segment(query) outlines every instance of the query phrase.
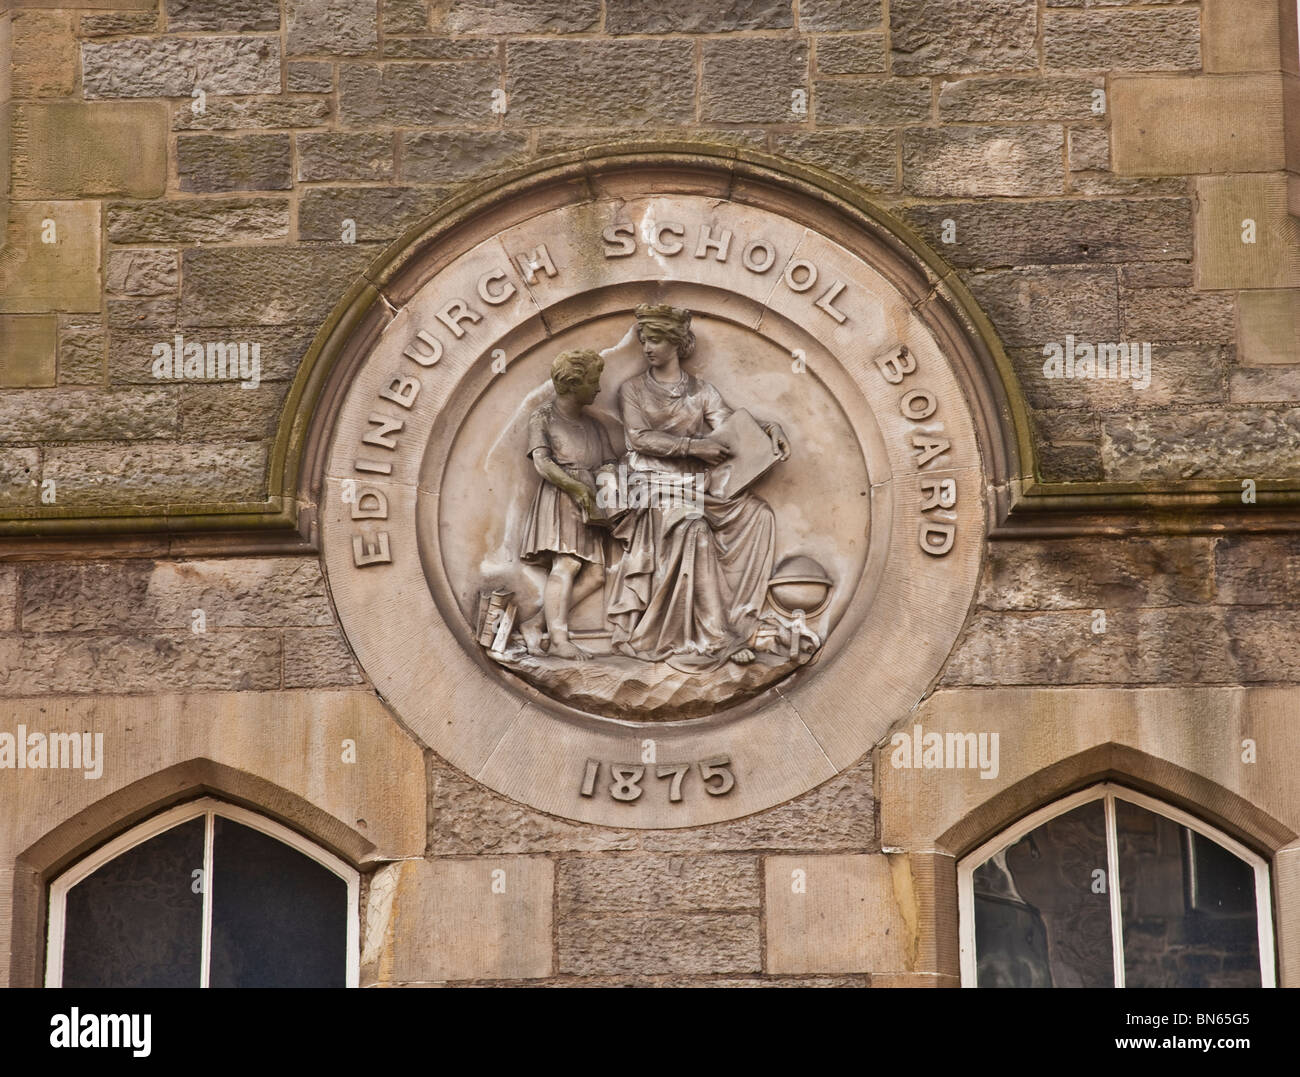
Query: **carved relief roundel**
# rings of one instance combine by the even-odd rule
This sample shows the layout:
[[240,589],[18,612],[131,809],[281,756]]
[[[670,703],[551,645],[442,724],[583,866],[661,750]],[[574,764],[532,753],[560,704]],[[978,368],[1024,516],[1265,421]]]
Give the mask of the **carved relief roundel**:
[[660,175],[640,189],[626,175],[614,189],[593,183],[565,199],[538,199],[441,258],[355,367],[338,412],[320,504],[322,542],[331,592],[353,652],[384,698],[418,738],[468,775],[507,796],[563,817],[621,827],[682,827],[738,817],[796,797],[856,761],[920,699],[950,651],[973,596],[984,535],[983,477],[973,418],[954,370],[918,309],[854,245],[761,198],[677,190]]

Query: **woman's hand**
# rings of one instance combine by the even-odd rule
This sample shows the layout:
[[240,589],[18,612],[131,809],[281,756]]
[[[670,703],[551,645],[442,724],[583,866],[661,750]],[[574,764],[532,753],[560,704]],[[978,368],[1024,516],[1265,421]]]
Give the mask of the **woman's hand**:
[[598,504],[595,494],[584,485],[579,484],[577,489],[573,492],[573,496],[578,505],[583,509],[589,522],[597,523],[607,520],[604,509]]
[[690,454],[712,465],[716,465],[723,462],[732,455],[731,450],[726,446],[716,440],[704,438],[705,439],[691,439],[690,446]]
[[771,423],[766,431],[772,444],[773,450],[780,460],[787,460],[791,454],[789,443],[780,425],[776,423]]

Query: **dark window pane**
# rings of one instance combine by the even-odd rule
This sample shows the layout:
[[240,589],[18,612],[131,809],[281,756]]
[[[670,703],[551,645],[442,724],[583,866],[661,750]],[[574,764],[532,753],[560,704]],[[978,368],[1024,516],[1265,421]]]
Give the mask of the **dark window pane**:
[[255,830],[219,816],[215,818],[210,983],[214,987],[283,987],[346,986],[347,886],[343,880],[294,848]]
[[1039,826],[1019,842],[980,865],[973,873],[978,986],[1106,987],[1114,985],[1109,900],[1102,882],[1107,865],[1104,807],[1100,799],[1082,805]]
[[205,819],[201,816],[173,827],[114,858],[70,889],[67,895],[62,983],[68,987],[199,987],[203,895],[193,891],[194,872],[203,868]]
[[1235,855],[1172,820],[1122,800],[1115,801],[1119,850],[1119,880],[1123,918],[1126,985],[1133,987],[1257,987],[1261,984],[1253,868]]

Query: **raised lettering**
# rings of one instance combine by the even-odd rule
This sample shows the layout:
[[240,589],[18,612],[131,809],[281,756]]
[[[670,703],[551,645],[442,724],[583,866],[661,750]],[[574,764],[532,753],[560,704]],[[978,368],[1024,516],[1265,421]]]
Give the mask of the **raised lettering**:
[[481,321],[481,315],[471,310],[461,299],[452,299],[436,316],[458,339],[463,337],[465,332],[460,326],[460,321],[468,321],[472,324]]
[[630,224],[622,223],[609,226],[602,233],[602,238],[606,246],[604,254],[607,259],[627,256],[635,253],[636,247],[634,236],[634,227]]
[[355,520],[364,519],[388,519],[388,503],[385,495],[375,487],[362,487],[357,490],[356,497],[351,509],[351,518]]
[[955,529],[954,524],[924,521],[920,524],[919,539],[920,546],[925,552],[934,556],[941,556],[949,552],[953,544]]
[[713,237],[709,226],[702,226],[700,230],[698,240],[694,254],[695,258],[705,258],[710,249],[715,250],[715,256],[718,261],[723,262],[727,261],[732,235],[731,230],[723,230],[720,237],[716,238]]
[[368,423],[379,427],[381,429],[368,431],[361,437],[364,443],[388,449],[396,449],[398,441],[386,435],[400,432],[404,426],[404,420],[392,419],[377,413],[371,413],[367,419]]
[[354,535],[352,541],[355,567],[361,567],[383,563],[391,563],[389,536],[387,532],[376,532],[373,543],[366,535]]
[[661,255],[675,255],[683,250],[684,244],[678,239],[666,242],[662,238],[665,231],[679,237],[685,235],[685,228],[679,224],[666,222],[653,226],[651,236],[651,247]]
[[379,396],[407,409],[411,408],[421,388],[421,384],[417,378],[398,375],[391,380],[388,386],[380,390]]
[[477,293],[481,299],[492,305],[500,305],[517,293],[514,285],[507,282],[505,287],[495,292],[489,291],[489,284],[495,281],[507,280],[507,272],[503,269],[495,269],[484,273],[477,282]]
[[[791,262],[784,271],[784,279],[786,283],[794,292],[801,293],[813,288],[818,276],[818,269],[813,263],[802,259],[798,259]],[[805,273],[801,282],[794,279],[797,270],[801,270]]]
[[901,346],[896,356],[887,356],[874,360],[885,380],[891,384],[900,384],[905,376],[916,370],[916,361],[906,346]]
[[847,285],[842,281],[836,280],[821,297],[816,300],[815,306],[832,317],[838,323],[842,324],[847,320],[847,316],[833,306],[834,301]]
[[[404,356],[424,367],[430,367],[434,365],[441,359],[443,352],[443,347],[440,341],[425,330],[421,329],[417,331],[416,335],[418,343],[413,341],[404,351]],[[419,347],[420,342],[430,348],[428,353],[423,352]]]
[[541,270],[549,277],[554,277],[557,271],[550,257],[545,244],[540,244],[535,250],[515,255],[518,264],[526,282],[530,284],[535,283],[537,271]]
[[[742,253],[742,263],[746,269],[759,274],[765,273],[774,265],[776,258],[776,251],[767,241],[755,240],[746,245]],[[763,258],[758,257],[758,251],[763,251]]]

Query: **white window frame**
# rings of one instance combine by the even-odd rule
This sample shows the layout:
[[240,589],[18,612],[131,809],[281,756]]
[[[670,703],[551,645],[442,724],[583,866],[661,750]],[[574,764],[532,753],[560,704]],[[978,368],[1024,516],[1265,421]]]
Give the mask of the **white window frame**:
[[215,817],[220,816],[256,830],[295,849],[343,880],[347,887],[346,987],[357,987],[359,983],[359,873],[344,861],[320,848],[293,830],[253,812],[206,796],[170,809],[152,817],[97,849],[63,873],[50,885],[45,982],[46,987],[62,987],[67,895],[70,889],[108,862],[140,844],[196,817],[205,817],[200,988],[209,986],[213,841]]
[[1276,987],[1276,979],[1269,862],[1256,853],[1190,815],[1163,802],[1113,783],[1099,784],[1062,798],[1023,818],[960,860],[958,870],[961,986],[977,987],[977,957],[975,949],[975,902],[972,877],[976,868],[993,856],[1015,844],[1043,823],[1090,801],[1103,800],[1106,824],[1107,872],[1115,987],[1124,987],[1123,940],[1120,893],[1123,882],[1119,879],[1115,800],[1127,801],[1190,829],[1246,862],[1254,870],[1261,985],[1267,988]]

